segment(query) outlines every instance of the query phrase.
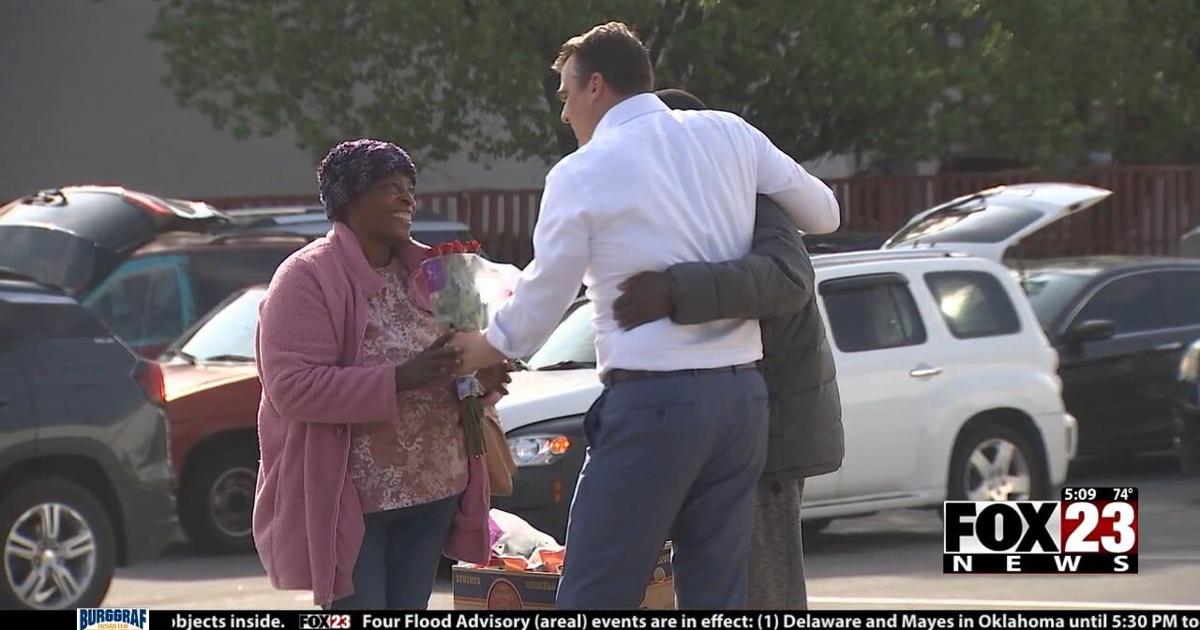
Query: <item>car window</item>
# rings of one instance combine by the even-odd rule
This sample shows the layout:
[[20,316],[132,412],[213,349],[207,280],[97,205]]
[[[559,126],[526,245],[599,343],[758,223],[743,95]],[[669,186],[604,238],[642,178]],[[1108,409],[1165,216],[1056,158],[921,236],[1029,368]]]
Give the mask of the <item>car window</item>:
[[109,334],[92,316],[72,299],[64,296],[32,293],[14,293],[0,300],[0,348],[12,347],[37,338],[76,337],[105,337]]
[[1028,298],[1042,326],[1048,330],[1063,317],[1094,277],[1093,273],[1085,273],[1035,270],[1026,272],[1016,271],[1015,275]]
[[170,342],[185,330],[184,299],[179,282],[179,275],[174,264],[163,264],[161,260],[149,265],[143,261],[136,261],[120,270],[83,300],[83,305],[109,328],[111,332],[131,346]]
[[1108,283],[1090,298],[1074,319],[1073,325],[1090,320],[1109,320],[1113,322],[1117,334],[1159,329],[1167,326],[1164,297],[1157,275],[1152,273],[1141,273],[1118,278]]
[[911,293],[904,283],[894,280],[863,282],[861,277],[823,282],[821,291],[836,345],[843,352],[849,353],[917,345],[926,342],[926,331]]
[[196,317],[202,316],[237,291],[255,285],[268,283],[281,263],[303,243],[283,243],[249,248],[235,247],[221,248],[191,255],[189,270],[196,297]]
[[200,361],[204,361],[219,357],[225,360],[252,360],[255,356],[255,335],[258,318],[258,307],[265,294],[265,289],[251,289],[235,297],[212,314],[210,318],[197,328],[191,336],[178,348],[184,353]]
[[1168,317],[1171,324],[1177,326],[1195,326],[1200,325],[1200,272],[1180,271],[1172,271],[1161,274],[1166,300]]
[[1002,242],[1042,218],[1044,214],[1037,210],[992,202],[984,206],[978,201],[965,204],[960,208],[949,209],[936,213],[902,228],[891,240],[893,247],[918,241],[923,244],[946,243],[997,243]]
[[150,288],[150,277],[146,274],[131,274],[105,285],[101,290],[91,294],[85,302],[85,306],[117,336],[127,341],[137,339],[140,334],[144,312],[144,306],[147,302]]
[[937,302],[943,318],[951,332],[956,338],[965,339],[1014,334],[1020,331],[1020,322],[1009,296],[998,280],[989,273],[961,271],[929,273],[925,275],[926,282]]
[[150,275],[150,285],[146,311],[144,316],[141,338],[149,342],[168,342],[176,338],[183,332],[185,325],[183,318],[183,300],[177,276],[174,269],[161,269]]
[[526,363],[535,370],[557,365],[596,364],[595,343],[595,330],[593,324],[594,308],[591,302],[581,305],[562,321],[542,347]]

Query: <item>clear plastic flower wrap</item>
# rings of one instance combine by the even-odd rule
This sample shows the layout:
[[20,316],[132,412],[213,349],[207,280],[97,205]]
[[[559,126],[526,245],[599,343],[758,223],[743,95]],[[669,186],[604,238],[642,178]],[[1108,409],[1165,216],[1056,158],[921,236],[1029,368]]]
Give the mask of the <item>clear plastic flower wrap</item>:
[[[479,331],[486,327],[490,314],[512,295],[521,271],[513,265],[491,262],[479,255],[480,245],[476,240],[465,243],[454,241],[437,245],[428,251],[426,259],[413,271],[410,282],[418,305],[430,312],[445,329],[463,332]],[[483,398],[486,394],[476,377],[471,376],[456,378],[456,390],[464,406],[463,421],[470,455],[479,455],[483,453],[482,419],[484,411]]]

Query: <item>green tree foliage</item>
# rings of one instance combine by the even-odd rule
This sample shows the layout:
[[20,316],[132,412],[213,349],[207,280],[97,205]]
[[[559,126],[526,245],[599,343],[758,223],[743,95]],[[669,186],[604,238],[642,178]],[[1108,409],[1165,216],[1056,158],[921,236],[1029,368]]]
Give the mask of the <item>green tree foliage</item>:
[[953,84],[963,95],[941,120],[942,134],[955,145],[945,147],[1014,158],[1027,163],[1052,166],[1079,164],[1089,153],[1107,153],[1128,164],[1200,160],[1197,132],[1200,128],[1200,3],[1188,0],[1005,0],[996,2],[963,3],[956,20],[961,46],[952,50]]
[[462,151],[475,158],[554,158],[574,149],[574,139],[558,119],[557,76],[549,67],[562,41],[592,25],[615,18],[633,25],[649,46],[660,86],[688,88],[711,106],[741,113],[799,160],[848,152],[881,161],[973,154],[1001,156],[1026,164],[1078,164],[1090,153],[1110,153],[1125,161],[1152,162],[1197,159],[1200,97],[1200,4],[1189,0],[655,0],[275,0],[164,0],[152,36],[164,44],[169,70],[166,80],[182,103],[206,113],[216,125],[243,136],[293,130],[302,146],[317,155],[339,138],[366,135],[396,139],[425,159],[442,159]]

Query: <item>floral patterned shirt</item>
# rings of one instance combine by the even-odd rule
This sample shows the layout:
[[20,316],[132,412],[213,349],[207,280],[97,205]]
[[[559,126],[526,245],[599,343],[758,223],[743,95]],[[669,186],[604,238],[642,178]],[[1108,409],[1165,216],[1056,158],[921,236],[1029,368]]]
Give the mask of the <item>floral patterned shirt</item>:
[[[450,497],[463,492],[467,484],[467,459],[464,433],[459,418],[459,403],[452,386],[448,385],[398,393],[398,417],[392,423],[351,424],[350,475],[357,489],[365,513],[409,507]],[[441,335],[441,327],[432,315],[418,306],[410,296],[406,274],[399,260],[394,260],[388,267],[378,270],[387,282],[385,288],[370,298],[368,322],[362,348],[363,365],[400,364],[424,350]]]

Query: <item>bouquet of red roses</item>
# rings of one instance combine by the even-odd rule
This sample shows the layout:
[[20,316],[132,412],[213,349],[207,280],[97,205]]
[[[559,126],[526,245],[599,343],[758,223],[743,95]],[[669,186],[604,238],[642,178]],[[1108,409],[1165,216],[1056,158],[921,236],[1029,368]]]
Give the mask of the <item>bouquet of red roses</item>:
[[[411,282],[418,304],[433,314],[446,329],[462,332],[480,331],[487,325],[490,311],[511,297],[520,271],[515,266],[498,264],[487,260],[480,255],[481,246],[476,240],[465,243],[453,241],[434,246],[427,252],[426,259],[413,271]],[[484,389],[474,376],[456,378],[456,389],[464,407],[464,426],[470,455],[479,455],[483,453],[482,421]]]

